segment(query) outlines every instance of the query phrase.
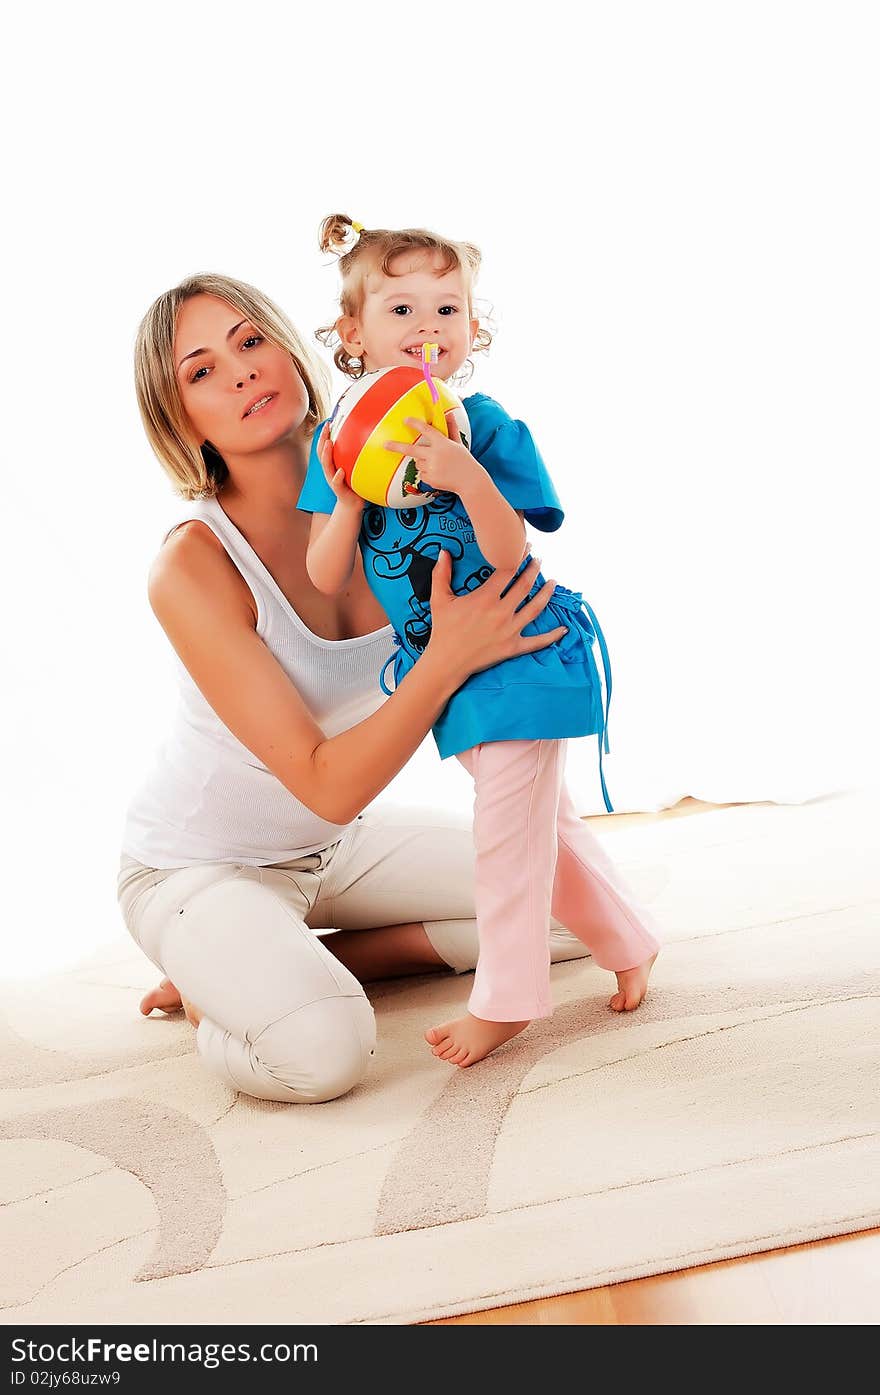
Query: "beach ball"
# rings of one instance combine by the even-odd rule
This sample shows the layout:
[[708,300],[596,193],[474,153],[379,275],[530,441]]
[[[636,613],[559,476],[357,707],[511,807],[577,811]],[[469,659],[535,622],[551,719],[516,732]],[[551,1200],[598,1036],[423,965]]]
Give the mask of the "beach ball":
[[420,433],[405,424],[406,418],[420,419],[448,435],[445,413],[453,411],[465,447],[470,448],[470,428],[466,412],[458,396],[441,379],[433,379],[440,399],[435,403],[422,369],[402,365],[369,373],[356,380],[340,399],[329,422],[334,466],[342,469],[352,490],[371,503],[396,509],[418,507],[434,497],[426,484],[421,487],[415,459],[384,448],[387,440],[412,443]]

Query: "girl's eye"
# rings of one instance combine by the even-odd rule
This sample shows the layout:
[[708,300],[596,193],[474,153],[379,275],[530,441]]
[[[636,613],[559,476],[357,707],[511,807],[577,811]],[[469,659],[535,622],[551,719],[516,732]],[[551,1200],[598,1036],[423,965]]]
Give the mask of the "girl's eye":
[[438,312],[442,315],[453,314],[457,313],[457,307],[451,305],[441,306]]
[[410,313],[410,307],[402,304],[393,307],[392,313],[396,315],[404,316]]

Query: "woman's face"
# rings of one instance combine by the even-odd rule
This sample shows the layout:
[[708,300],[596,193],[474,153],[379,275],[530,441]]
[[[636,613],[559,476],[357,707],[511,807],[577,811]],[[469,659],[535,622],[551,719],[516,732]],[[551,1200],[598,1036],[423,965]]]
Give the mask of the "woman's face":
[[308,394],[302,379],[288,352],[267,341],[256,326],[227,302],[210,294],[199,294],[185,301],[178,315],[174,345],[174,364],[183,406],[200,443],[207,441],[227,460],[270,448],[301,427],[308,410]]

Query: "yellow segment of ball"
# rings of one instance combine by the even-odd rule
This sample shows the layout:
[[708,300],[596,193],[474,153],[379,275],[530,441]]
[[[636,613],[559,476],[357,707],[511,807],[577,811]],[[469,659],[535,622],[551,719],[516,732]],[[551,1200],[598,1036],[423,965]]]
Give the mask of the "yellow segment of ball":
[[364,498],[378,504],[387,504],[390,487],[405,457],[386,449],[385,444],[388,440],[415,442],[420,432],[406,423],[406,418],[420,418],[448,436],[445,411],[454,409],[459,403],[442,381],[436,383],[440,396],[438,404],[433,402],[427,383],[416,384],[397,400],[375,427],[361,449],[352,472],[351,487]]

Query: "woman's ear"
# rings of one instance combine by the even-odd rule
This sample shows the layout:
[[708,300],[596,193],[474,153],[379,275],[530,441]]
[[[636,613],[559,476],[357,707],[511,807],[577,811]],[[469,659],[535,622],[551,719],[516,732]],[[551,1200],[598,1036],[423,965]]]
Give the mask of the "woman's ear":
[[359,321],[351,316],[342,316],[336,322],[335,329],[341,344],[350,357],[359,358],[363,357],[363,344]]

